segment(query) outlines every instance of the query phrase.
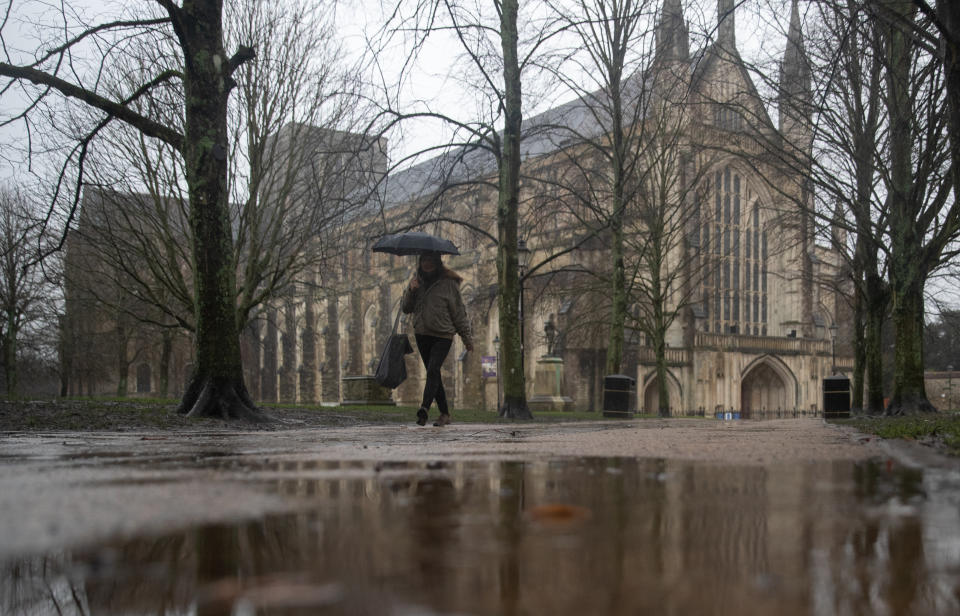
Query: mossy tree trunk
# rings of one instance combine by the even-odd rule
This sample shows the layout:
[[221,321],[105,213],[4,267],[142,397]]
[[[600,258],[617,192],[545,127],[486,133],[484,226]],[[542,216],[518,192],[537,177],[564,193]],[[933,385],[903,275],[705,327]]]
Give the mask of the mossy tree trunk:
[[231,74],[239,62],[227,58],[223,47],[222,0],[186,0],[178,11],[170,10],[176,32],[184,52],[185,128],[183,154],[185,161],[190,207],[189,223],[193,242],[192,253],[195,276],[196,318],[196,367],[178,410],[192,416],[212,416],[253,420],[267,419],[249,397],[243,379],[236,301],[236,272],[233,265],[234,248],[228,207],[227,162],[228,145],[227,106],[229,91],[234,84]]
[[[851,384],[851,407],[856,414],[864,409],[864,401],[866,366],[865,331],[865,304],[863,294],[858,291],[854,294],[853,303],[853,311],[852,336],[854,363]],[[853,276],[856,285],[861,282],[862,276],[862,272]]]
[[[669,417],[671,404],[667,380],[666,339],[668,327],[675,315],[668,315],[667,298],[667,283],[664,270],[667,246],[662,232],[665,228],[663,223],[664,217],[660,216],[657,224],[651,226],[650,246],[646,254],[646,267],[650,276],[649,294],[652,312],[651,327],[656,366],[658,391],[658,416]],[[666,204],[665,200],[661,199],[661,203]]]
[[128,393],[128,376],[131,363],[128,353],[130,338],[130,334],[122,315],[115,316],[116,324],[115,368],[117,373],[117,382],[116,397],[121,398],[126,397]]
[[894,384],[887,415],[898,415],[922,412],[935,412],[936,410],[928,400],[925,393],[923,351],[924,300],[922,278],[917,275],[917,271],[899,274],[892,290],[893,299],[892,319],[895,330]]
[[889,295],[884,282],[875,271],[867,273],[865,284],[866,291],[865,302],[864,353],[866,376],[866,413],[875,415],[884,413],[883,362],[882,329],[888,311]]
[[518,419],[531,419],[532,415],[527,404],[520,329],[518,261],[517,257],[520,160],[520,142],[522,119],[521,100],[521,77],[517,50],[518,38],[517,22],[518,0],[503,0],[500,7],[500,34],[503,57],[504,91],[504,125],[502,146],[500,150],[497,218],[499,243],[497,257],[499,293],[500,327],[504,397],[499,413],[503,417]]
[[887,414],[896,415],[934,411],[926,397],[923,374],[923,297],[925,282],[929,271],[928,252],[924,244],[924,232],[917,220],[919,215],[913,175],[915,153],[911,70],[913,61],[913,45],[909,32],[910,25],[914,23],[916,9],[910,1],[889,2],[886,8],[892,13],[886,33],[887,87],[887,105],[890,127],[889,161],[890,175],[889,186],[891,251],[889,274],[893,324],[895,328],[895,356],[894,385]]
[[627,305],[627,297],[624,255],[623,218],[622,193],[619,205],[615,205],[615,210],[611,221],[611,259],[612,263],[611,282],[611,309],[609,327],[609,335],[605,366],[606,374],[619,374],[621,370],[624,350],[625,328]]
[[162,338],[161,351],[159,366],[159,383],[158,392],[161,397],[167,397],[169,393],[170,372],[173,348],[173,331],[169,328],[165,328],[161,334]]
[[656,367],[658,394],[658,415],[661,417],[670,417],[670,404],[671,404],[667,379],[668,375],[667,363],[665,353],[666,348],[663,336],[657,338],[654,345],[656,363]]
[[6,392],[7,396],[12,398],[17,395],[19,384],[19,379],[17,363],[17,343],[19,326],[16,317],[16,310],[11,307],[6,308],[7,317],[7,321],[4,327],[2,339],[2,351],[4,366],[4,372]]
[[[148,137],[163,140],[184,156],[190,206],[189,219],[195,277],[196,349],[196,370],[177,411],[193,415],[260,420],[269,419],[250,400],[243,382],[236,305],[236,274],[232,265],[233,242],[228,210],[227,161],[227,103],[230,90],[235,84],[231,74],[241,65],[255,56],[252,48],[242,47],[228,59],[223,48],[223,0],[184,0],[179,6],[172,0],[156,0],[166,13],[183,54],[183,71],[166,70],[138,88],[129,97],[118,101],[104,97],[95,90],[66,80],[54,70],[44,70],[37,64],[21,66],[0,62],[0,75],[42,86],[39,99],[54,91],[104,112],[113,120],[121,120]],[[178,78],[183,79],[185,134],[137,111],[132,103],[154,89]],[[93,26],[81,35],[76,36],[52,57],[61,59],[78,43],[99,30]],[[153,29],[166,24],[166,20],[145,19],[123,23],[127,31],[137,27]]]
[[875,25],[862,35],[853,31],[849,44],[844,47],[844,55],[849,58],[846,71],[850,92],[850,125],[855,185],[853,209],[856,232],[856,252],[854,258],[854,277],[856,305],[854,408],[862,407],[870,414],[883,413],[883,383],[882,326],[887,314],[889,299],[886,286],[879,273],[880,269],[878,254],[886,227],[877,221],[873,199],[877,173],[876,156],[881,111],[882,73],[883,63],[864,49],[878,49],[878,32]]
[[611,308],[609,337],[606,360],[606,374],[620,374],[624,349],[625,325],[627,314],[627,295],[624,256],[624,221],[626,205],[625,189],[626,160],[621,93],[621,71],[623,66],[622,57],[606,66],[609,76],[612,117],[611,146],[612,171],[613,176],[612,189],[613,208],[610,220],[611,234],[611,263],[612,267],[611,286]]

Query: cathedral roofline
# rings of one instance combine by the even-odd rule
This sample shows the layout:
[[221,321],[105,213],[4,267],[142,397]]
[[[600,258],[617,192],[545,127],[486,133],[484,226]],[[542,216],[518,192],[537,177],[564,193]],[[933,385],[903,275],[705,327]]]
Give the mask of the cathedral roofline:
[[[447,149],[444,153],[388,174],[383,191],[384,205],[388,208],[434,194],[441,187],[466,183],[471,180],[496,173],[496,157],[478,141],[451,147],[440,145],[437,149]],[[524,119],[521,141],[521,159],[525,161],[558,152],[571,143],[576,135],[592,138],[602,134],[603,126],[579,98]],[[735,28],[735,0],[718,0],[718,36],[714,42],[691,54],[688,47],[685,62],[689,68],[691,91],[696,91],[704,77],[718,61],[729,62],[737,66],[748,89],[746,94],[758,101],[762,99],[736,47]],[[682,20],[681,0],[665,0],[662,10],[661,24],[668,16]],[[765,105],[761,104],[762,114],[757,130],[767,129],[780,134]],[[632,83],[640,83],[641,89],[651,93],[653,86],[652,73],[641,78],[631,77]],[[583,98],[597,97],[600,90],[586,94]],[[636,119],[644,119],[647,115],[639,114]]]

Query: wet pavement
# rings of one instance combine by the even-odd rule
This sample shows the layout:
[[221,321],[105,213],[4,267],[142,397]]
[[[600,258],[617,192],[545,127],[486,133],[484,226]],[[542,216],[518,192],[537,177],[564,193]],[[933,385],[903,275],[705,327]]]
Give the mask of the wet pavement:
[[[0,445],[0,613],[14,615],[75,614],[647,614],[960,614],[960,466],[913,466],[856,437],[811,424],[782,423],[731,427],[705,420],[694,424],[665,424],[654,430],[605,423],[543,428],[464,426],[439,432],[377,428],[273,435],[217,434],[182,437],[119,435],[8,436]],[[686,429],[692,456],[673,445],[656,457],[620,455],[622,447],[644,453],[643,438],[663,443]],[[773,441],[783,455],[770,457],[762,452],[761,439],[803,440],[797,426],[811,433],[807,457]],[[571,455],[577,442],[606,443],[605,451]],[[728,457],[701,454],[719,443],[734,450]]]

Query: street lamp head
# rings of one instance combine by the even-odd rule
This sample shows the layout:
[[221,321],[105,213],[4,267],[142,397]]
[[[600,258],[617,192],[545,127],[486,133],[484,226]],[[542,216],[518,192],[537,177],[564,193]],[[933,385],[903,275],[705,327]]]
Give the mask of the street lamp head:
[[829,326],[830,335],[832,339],[835,339],[839,328],[836,324],[833,324]]
[[500,340],[499,336],[496,336],[493,340],[493,344],[495,352],[499,354],[500,346]]
[[518,261],[518,265],[521,272],[525,271],[529,263],[529,258],[531,251],[527,246],[525,240],[521,239],[518,242],[517,253]]

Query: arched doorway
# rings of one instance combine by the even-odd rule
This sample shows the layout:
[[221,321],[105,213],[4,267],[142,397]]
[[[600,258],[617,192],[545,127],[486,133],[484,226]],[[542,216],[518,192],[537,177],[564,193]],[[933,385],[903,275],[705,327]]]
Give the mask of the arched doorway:
[[794,398],[791,394],[788,381],[780,371],[768,361],[760,361],[747,371],[741,381],[741,413],[748,413],[752,411],[773,410],[785,410],[793,408],[795,404]]
[[[659,393],[658,380],[654,371],[646,376],[646,384],[644,385],[643,402],[643,412],[649,414],[657,414],[659,410]],[[671,415],[677,414],[683,408],[682,393],[679,383],[672,373],[667,371],[667,387],[669,399],[669,406]]]

